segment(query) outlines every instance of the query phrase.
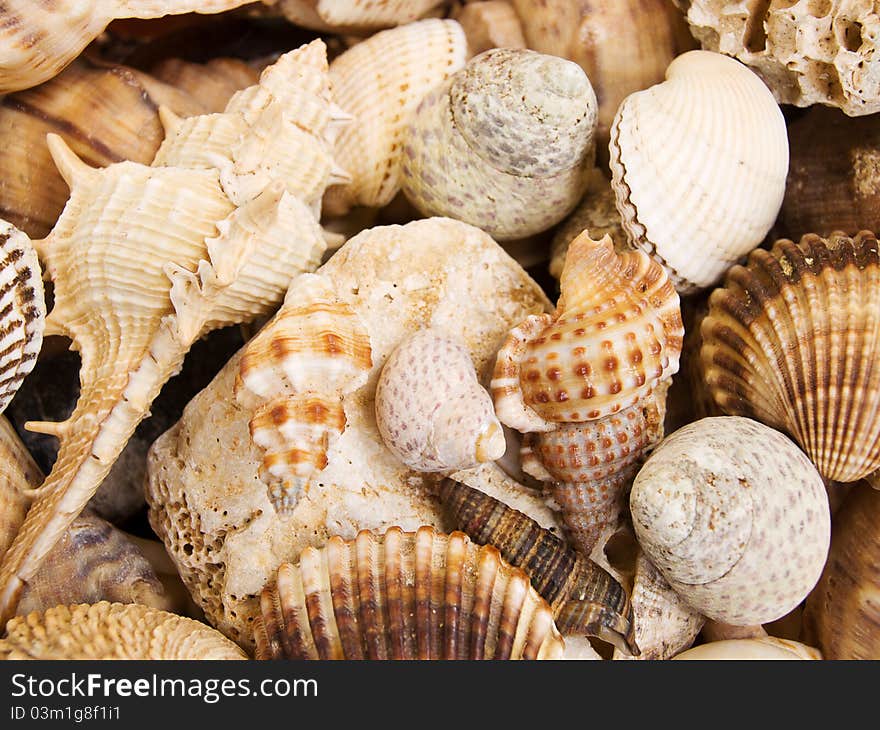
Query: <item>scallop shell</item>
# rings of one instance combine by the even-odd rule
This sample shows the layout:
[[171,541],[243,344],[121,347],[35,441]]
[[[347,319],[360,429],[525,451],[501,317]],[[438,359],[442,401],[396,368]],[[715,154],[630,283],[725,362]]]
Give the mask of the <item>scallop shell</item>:
[[6,626],[6,635],[0,642],[0,659],[78,660],[161,659],[235,660],[247,658],[242,650],[215,630],[202,623],[157,609],[136,604],[122,604],[103,601],[93,605],[84,604],[53,607],[41,613],[36,612],[10,620]]
[[863,485],[858,485],[834,517],[832,542],[829,556],[819,583],[807,599],[803,620],[804,639],[819,648],[827,659],[880,659],[880,638],[876,628],[880,618],[878,591],[880,582],[880,493]]
[[874,366],[880,341],[880,265],[877,237],[864,231],[853,239],[837,234],[825,240],[810,234],[796,244],[787,240],[778,240],[771,251],[757,250],[751,256],[747,267],[731,269],[724,286],[710,297],[710,311],[702,325],[702,359],[706,380],[716,402],[726,413],[751,417],[792,434],[827,479],[843,482],[857,481],[880,467],[880,422],[875,416],[880,403],[880,375]]
[[708,49],[721,51],[735,57],[755,70],[770,88],[780,103],[808,106],[819,103],[838,107],[851,116],[870,114],[880,111],[880,19],[876,2],[869,0],[824,0],[820,2],[794,2],[779,0],[747,3],[724,0],[675,0],[685,12],[693,34]]
[[477,2],[470,2],[459,9],[453,16],[460,23],[467,39],[468,47],[472,55],[476,55],[492,48],[527,48],[522,25],[516,12],[510,3],[505,0],[485,0]]
[[498,549],[505,560],[528,573],[534,587],[550,604],[557,627],[564,634],[585,634],[602,638],[629,653],[639,654],[639,647],[635,644],[632,606],[624,589],[611,575],[597,564],[565,546],[562,540],[522,513],[480,491],[452,479],[446,479],[441,483],[439,494],[446,513],[453,526],[464,531],[477,543],[491,545]]
[[754,73],[728,57],[704,51],[691,51],[676,58],[667,69],[665,82],[629,96],[619,107],[612,126],[610,147],[612,180],[623,224],[632,244],[648,252],[667,268],[679,292],[688,293],[713,285],[736,260],[758,246],[776,220],[783,198],[788,167],[788,142],[784,118],[768,89]]
[[339,299],[323,278],[317,275],[303,274],[291,286],[278,316],[247,345],[241,358],[235,392],[240,403],[256,411],[249,424],[252,439],[264,452],[261,477],[268,487],[271,501],[277,511],[291,511],[311,479],[327,466],[327,452],[347,424],[342,399],[363,385],[372,366],[369,335],[351,307]]
[[191,12],[219,13],[245,4],[251,0],[141,0],[98,0],[87,4],[76,0],[55,0],[37,5],[31,0],[8,0],[4,5],[4,22],[0,40],[0,94],[32,87],[53,77],[72,61],[93,40],[98,37],[112,20],[122,18],[154,18]]
[[325,32],[355,31],[362,32],[411,23],[419,19],[442,3],[441,0],[277,0],[273,6],[293,23],[314,30]]
[[330,214],[345,214],[352,205],[379,207],[387,205],[400,190],[401,152],[408,123],[420,101],[432,90],[464,66],[467,58],[467,43],[460,24],[452,20],[430,19],[377,33],[336,58],[331,65],[330,74],[335,96],[339,104],[357,119],[340,134],[335,153],[340,164],[352,177],[350,184],[330,188],[327,197],[327,209]]
[[[50,150],[71,189],[71,198],[51,235],[36,245],[55,284],[55,306],[47,321],[48,332],[68,334],[82,359],[80,397],[71,417],[60,423],[30,423],[30,429],[60,437],[59,456],[13,545],[0,566],[0,618],[10,617],[23,585],[105,477],[164,383],[178,370],[192,342],[211,329],[264,316],[276,306],[294,274],[316,267],[326,246],[311,208],[287,190],[298,185],[297,179],[275,178],[253,197],[235,205],[226,188],[241,196],[248,174],[219,157],[220,168],[142,165],[125,161],[98,171],[83,164],[58,137],[50,137]],[[263,73],[259,85],[240,92],[230,101],[228,115],[260,130],[266,119],[285,128],[316,120],[324,124],[311,128],[317,157],[324,153],[324,137],[333,118],[324,45],[318,41],[283,56]],[[285,140],[283,135],[259,137],[267,143],[259,159],[273,160],[281,153],[271,142]],[[165,141],[183,157],[193,146]],[[245,135],[231,153],[249,144],[255,135]],[[162,160],[168,165],[179,161],[170,152]],[[267,175],[271,168],[260,169],[256,177]]]
[[471,356],[461,342],[436,329],[426,329],[404,340],[386,361],[378,381],[375,398],[377,427],[386,446],[410,468],[426,472],[473,468],[483,462],[497,460],[505,454],[506,443],[500,422],[496,419],[491,398],[477,381]]
[[596,122],[596,99],[588,78],[575,63],[521,49],[491,49],[472,59],[464,68],[422,100],[410,122],[403,146],[402,188],[408,199],[425,215],[447,215],[478,226],[498,240],[518,239],[548,229],[573,209],[585,189],[587,171],[594,157],[594,134]]
[[713,642],[694,647],[672,658],[678,660],[819,660],[823,658],[820,652],[814,648],[797,642],[770,637],[755,639],[738,639]]
[[805,455],[783,435],[755,421],[738,417],[705,418],[676,431],[661,443],[635,478],[630,498],[633,523],[641,547],[670,584],[690,605],[711,619],[735,625],[766,623],[784,616],[804,599],[818,580],[828,552],[830,533],[830,513],[823,481]]
[[446,535],[424,526],[412,534],[393,527],[380,537],[362,530],[352,542],[334,536],[323,549],[307,548],[301,555],[298,567],[286,562],[279,567],[275,585],[264,590],[261,597],[262,618],[255,628],[257,658],[337,659],[560,659],[565,645],[554,624],[549,606],[530,585],[527,575],[504,562],[496,548],[476,546],[460,531]]

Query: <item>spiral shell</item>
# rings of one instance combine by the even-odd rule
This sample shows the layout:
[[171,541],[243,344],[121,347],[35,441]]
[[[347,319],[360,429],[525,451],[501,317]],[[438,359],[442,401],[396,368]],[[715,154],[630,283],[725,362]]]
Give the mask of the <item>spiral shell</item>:
[[797,642],[770,637],[755,639],[742,639],[726,640],[708,643],[688,650],[674,657],[675,660],[822,660],[822,654],[812,647]]
[[53,607],[41,613],[36,612],[10,620],[6,627],[6,635],[0,642],[0,659],[76,660],[163,659],[236,660],[247,658],[243,651],[217,631],[202,623],[157,609],[136,604],[123,604],[104,601],[92,605],[84,604]]
[[830,513],[823,481],[805,455],[783,435],[755,421],[738,417],[705,418],[676,431],[662,442],[635,478],[630,498],[633,523],[641,547],[671,585],[692,606],[711,619],[735,625],[766,623],[784,616],[806,597],[818,580],[828,552],[830,536]]
[[797,243],[780,239],[770,252],[759,250],[750,255],[748,266],[731,269],[724,287],[712,293],[709,313],[701,327],[703,341],[701,353],[705,378],[717,404],[728,414],[748,416],[792,434],[826,479],[843,482],[857,481],[880,467],[880,422],[875,416],[880,404],[880,373],[875,366],[880,340],[880,261],[877,237],[864,231],[852,239],[838,234],[826,240],[810,234]]
[[728,57],[704,51],[691,51],[676,58],[667,69],[665,82],[629,96],[618,109],[611,129],[610,162],[618,209],[631,242],[665,265],[680,292],[687,293],[713,285],[736,260],[758,246],[775,221],[783,199],[788,168],[788,142],[784,118],[768,89],[754,73]]
[[500,241],[521,238],[548,229],[568,214],[583,194],[587,172],[593,160],[597,102],[588,78],[575,63],[521,49],[491,49],[472,59],[464,68],[422,100],[410,122],[403,149],[402,188],[408,199],[425,215],[445,215],[476,225]]
[[265,588],[261,597],[262,616],[255,629],[258,658],[341,659],[559,659],[565,646],[554,624],[549,606],[530,585],[527,575],[504,562],[496,548],[475,546],[463,533],[442,534],[427,526],[411,534],[392,527],[381,536],[362,530],[352,542],[334,536],[323,549],[308,548],[301,554],[299,565],[281,564],[274,586]]

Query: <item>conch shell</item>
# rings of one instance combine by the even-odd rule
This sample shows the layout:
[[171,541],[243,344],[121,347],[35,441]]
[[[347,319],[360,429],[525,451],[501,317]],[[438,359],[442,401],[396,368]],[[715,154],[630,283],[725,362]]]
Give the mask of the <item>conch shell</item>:
[[700,645],[675,656],[674,660],[819,660],[823,658],[820,652],[814,648],[798,642],[771,637],[755,639],[738,639],[718,641]]
[[279,567],[275,585],[264,590],[261,599],[262,617],[255,628],[257,658],[329,659],[560,659],[565,645],[554,624],[549,606],[530,585],[527,575],[506,563],[494,547],[479,547],[458,531],[446,536],[427,526],[409,534],[394,526],[381,536],[363,530],[352,542],[334,536],[323,549],[308,548],[301,554],[298,567],[286,562]]
[[[49,137],[50,150],[73,193],[51,236],[35,244],[55,284],[55,306],[47,321],[47,331],[69,335],[82,360],[80,397],[71,418],[61,423],[30,423],[30,429],[60,437],[59,456],[14,543],[0,566],[0,619],[11,616],[22,585],[32,577],[44,557],[98,487],[164,383],[178,370],[191,343],[209,330],[265,315],[277,306],[293,275],[316,267],[326,246],[314,213],[330,177],[334,109],[331,101],[324,44],[317,41],[285,55],[262,73],[259,84],[235,94],[224,113],[180,121],[165,115],[171,129],[152,167],[126,161],[98,170],[85,166],[58,137]],[[287,142],[306,135],[313,154],[297,158],[302,176],[291,162],[275,164]],[[221,144],[210,130],[236,131]],[[198,152],[214,148],[210,158]]]
[[387,360],[377,383],[376,396],[376,423],[385,445],[410,468],[427,472],[472,468],[483,462],[496,460],[504,455],[506,444],[502,428],[495,415],[491,398],[477,381],[469,352],[460,342],[435,329],[427,329],[413,335],[402,342]]
[[647,90],[631,94],[619,107],[612,126],[610,144],[612,181],[624,227],[631,242],[665,265],[679,292],[688,293],[713,285],[736,260],[758,246],[773,225],[782,204],[788,168],[788,141],[784,118],[772,95],[758,77],[741,64],[725,56],[704,51],[691,51],[676,58],[666,70],[666,81]]
[[597,103],[588,78],[575,63],[523,49],[491,49],[472,59],[464,68],[422,100],[410,122],[403,148],[402,189],[409,200],[425,215],[447,215],[482,228],[499,241],[520,238],[548,229],[571,211],[585,190],[586,174],[593,162]]
[[854,483],[880,467],[880,421],[875,417],[880,404],[880,373],[875,366],[880,346],[880,257],[876,235],[864,231],[852,239],[837,233],[826,240],[809,234],[797,244],[785,239],[776,242],[772,251],[755,250],[746,267],[738,266],[730,271],[724,286],[711,295],[709,313],[702,323],[702,362],[708,388],[724,412],[753,418],[792,434],[826,479]]
[[785,615],[802,601],[818,581],[827,555],[830,537],[830,513],[823,481],[805,455],[783,435],[757,422],[741,417],[704,418],[669,435],[654,451],[636,477],[630,497],[633,524],[641,547],[674,589],[693,607],[709,618],[736,626],[771,622]]
[[194,620],[142,605],[113,603],[103,601],[92,605],[84,604],[53,607],[41,613],[36,612],[10,620],[7,624],[5,637],[0,640],[0,659],[77,660],[164,659],[233,660],[248,659],[243,651],[213,628]]

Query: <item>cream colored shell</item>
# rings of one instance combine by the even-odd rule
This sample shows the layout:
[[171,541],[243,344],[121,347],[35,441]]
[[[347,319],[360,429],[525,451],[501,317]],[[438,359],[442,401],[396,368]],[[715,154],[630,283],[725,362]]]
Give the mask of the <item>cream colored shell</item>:
[[505,0],[482,0],[475,2],[470,2],[454,11],[453,17],[460,23],[467,39],[468,47],[471,54],[476,55],[494,47],[513,48],[527,48],[522,25],[512,5]]
[[700,645],[675,656],[674,660],[822,660],[822,655],[818,650],[798,642],[770,637],[755,639],[739,639],[719,641]]
[[263,0],[271,4],[293,23],[315,30],[326,32],[339,32],[343,30],[361,33],[386,27],[406,24],[417,20],[441,4],[441,0],[279,0],[275,1]]

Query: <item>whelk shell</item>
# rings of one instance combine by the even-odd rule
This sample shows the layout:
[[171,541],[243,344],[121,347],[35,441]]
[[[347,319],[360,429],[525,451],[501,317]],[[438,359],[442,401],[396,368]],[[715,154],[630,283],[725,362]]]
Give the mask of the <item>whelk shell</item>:
[[736,639],[713,642],[694,647],[672,658],[676,660],[822,660],[822,654],[812,647],[797,642],[770,637],[755,639]]
[[788,141],[784,118],[772,95],[758,77],[741,64],[725,56],[704,51],[691,51],[676,58],[667,68],[665,82],[628,96],[617,111],[612,127],[610,145],[612,181],[624,227],[632,244],[649,253],[667,268],[679,292],[688,293],[713,285],[736,260],[758,246],[776,220],[783,198],[788,167]]
[[334,536],[323,549],[308,548],[301,554],[298,567],[287,563],[280,565],[274,586],[264,589],[261,599],[262,616],[255,629],[258,658],[331,659],[548,659],[561,658],[564,642],[555,627],[549,606],[530,585],[527,575],[506,563],[494,547],[478,547],[459,531],[446,535],[424,526],[412,534],[393,527],[381,536],[362,530],[352,542]]

